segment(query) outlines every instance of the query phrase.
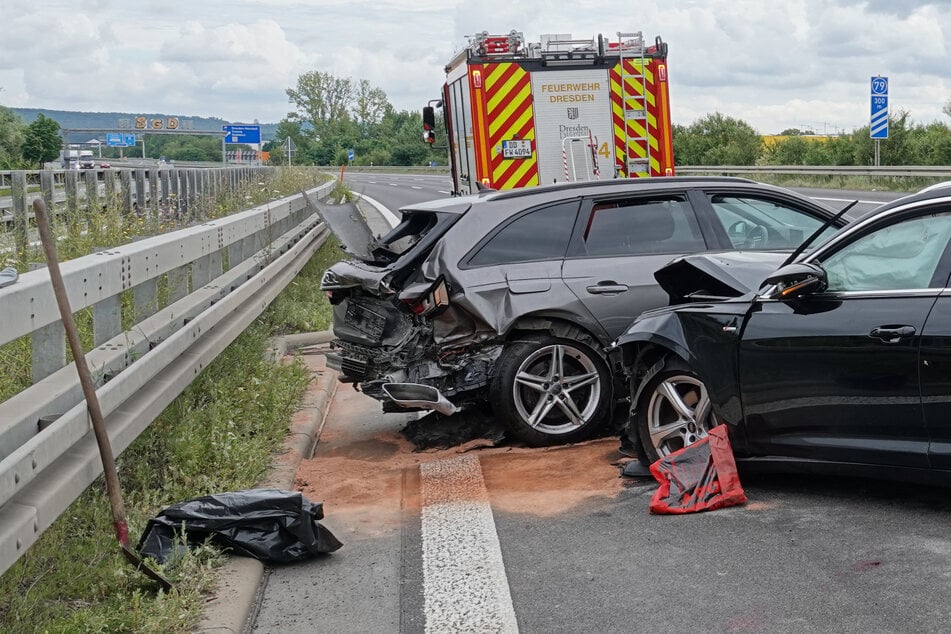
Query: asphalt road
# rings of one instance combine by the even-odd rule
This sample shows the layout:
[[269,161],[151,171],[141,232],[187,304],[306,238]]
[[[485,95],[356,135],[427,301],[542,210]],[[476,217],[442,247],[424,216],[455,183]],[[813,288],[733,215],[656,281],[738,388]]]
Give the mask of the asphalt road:
[[[745,506],[688,516],[654,516],[647,509],[655,488],[652,481],[620,479],[614,463],[622,458],[613,438],[552,450],[505,447],[415,453],[399,432],[413,416],[381,413],[376,402],[341,384],[312,459],[302,464],[297,483],[309,498],[325,502],[326,524],[346,545],[335,554],[305,563],[271,569],[252,631],[257,632],[353,631],[358,632],[867,632],[945,631],[951,612],[947,599],[951,586],[951,501],[946,490],[851,479],[740,474],[749,501]],[[440,177],[355,175],[349,187],[392,210],[447,189]],[[812,190],[835,208],[850,196]],[[874,206],[875,198],[863,193],[864,205]]]
[[[313,458],[303,462],[296,481],[309,499],[324,501],[325,524],[345,545],[333,555],[270,570],[253,632],[857,632],[945,631],[951,611],[947,598],[951,583],[951,501],[944,490],[812,477],[741,476],[749,502],[744,506],[688,516],[655,516],[647,511],[656,486],[644,480],[621,479],[612,463],[620,458],[613,438],[549,450],[502,446],[459,453],[454,449],[416,453],[398,433],[410,416],[380,413],[377,402],[340,385]],[[447,496],[439,496],[440,480],[450,482]]]

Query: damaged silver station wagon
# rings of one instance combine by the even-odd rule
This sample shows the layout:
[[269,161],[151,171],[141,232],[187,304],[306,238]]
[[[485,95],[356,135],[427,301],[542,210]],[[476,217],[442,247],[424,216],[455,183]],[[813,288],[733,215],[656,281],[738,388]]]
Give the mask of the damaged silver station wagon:
[[[612,416],[616,400],[628,397],[618,360],[609,357],[604,349],[644,310],[665,305],[668,298],[655,281],[653,273],[677,255],[713,250],[793,250],[834,214],[823,206],[792,192],[742,179],[677,177],[564,184],[446,199],[403,207],[400,222],[390,233],[376,239],[354,204],[328,205],[312,202],[351,258],[328,268],[321,283],[333,306],[334,352],[326,357],[329,366],[340,371],[340,380],[357,384],[364,393],[382,402],[384,411],[431,409],[447,414],[486,401],[515,437],[535,446],[571,442],[589,437]],[[825,231],[832,233],[843,223],[838,221]]]

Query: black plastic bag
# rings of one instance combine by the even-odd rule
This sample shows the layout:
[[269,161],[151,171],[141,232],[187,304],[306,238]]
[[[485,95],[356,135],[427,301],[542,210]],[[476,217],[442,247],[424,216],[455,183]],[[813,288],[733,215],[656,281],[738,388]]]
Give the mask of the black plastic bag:
[[199,545],[210,537],[212,542],[237,554],[251,557],[270,563],[288,563],[335,551],[342,546],[332,533],[317,521],[323,518],[322,503],[311,503],[299,492],[274,489],[255,489],[206,496],[171,505],[149,521],[139,541],[138,550],[142,556],[150,556],[161,562],[176,558],[180,553],[182,535],[190,548]]
[[706,437],[658,460],[649,467],[660,486],[651,501],[649,509],[652,514],[681,514],[712,510],[745,503],[747,499],[740,483],[726,426],[720,425],[711,429]]

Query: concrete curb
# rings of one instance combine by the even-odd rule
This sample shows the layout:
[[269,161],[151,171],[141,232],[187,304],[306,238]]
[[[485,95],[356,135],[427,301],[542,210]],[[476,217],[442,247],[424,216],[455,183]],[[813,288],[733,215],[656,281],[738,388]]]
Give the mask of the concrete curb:
[[[317,375],[315,385],[308,388],[297,410],[292,417],[282,453],[276,457],[271,473],[259,486],[266,488],[293,489],[297,470],[303,459],[311,457],[337,387],[336,372],[326,368],[321,356],[307,362],[308,369]],[[262,585],[265,569],[263,563],[253,558],[232,557],[218,570],[216,586],[211,599],[204,605],[202,620],[196,630],[202,632],[231,632],[236,634],[248,631]],[[271,342],[271,353],[282,350],[281,356],[289,350],[330,341],[334,336],[328,331],[277,338]]]

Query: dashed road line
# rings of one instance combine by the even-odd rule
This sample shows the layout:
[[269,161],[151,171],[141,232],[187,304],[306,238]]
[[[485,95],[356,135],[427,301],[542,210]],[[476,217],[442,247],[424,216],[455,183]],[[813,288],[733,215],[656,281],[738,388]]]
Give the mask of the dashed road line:
[[423,506],[421,514],[423,566],[423,605],[426,633],[448,632],[517,633],[518,627],[503,561],[497,532],[479,460],[472,455],[419,464]]

